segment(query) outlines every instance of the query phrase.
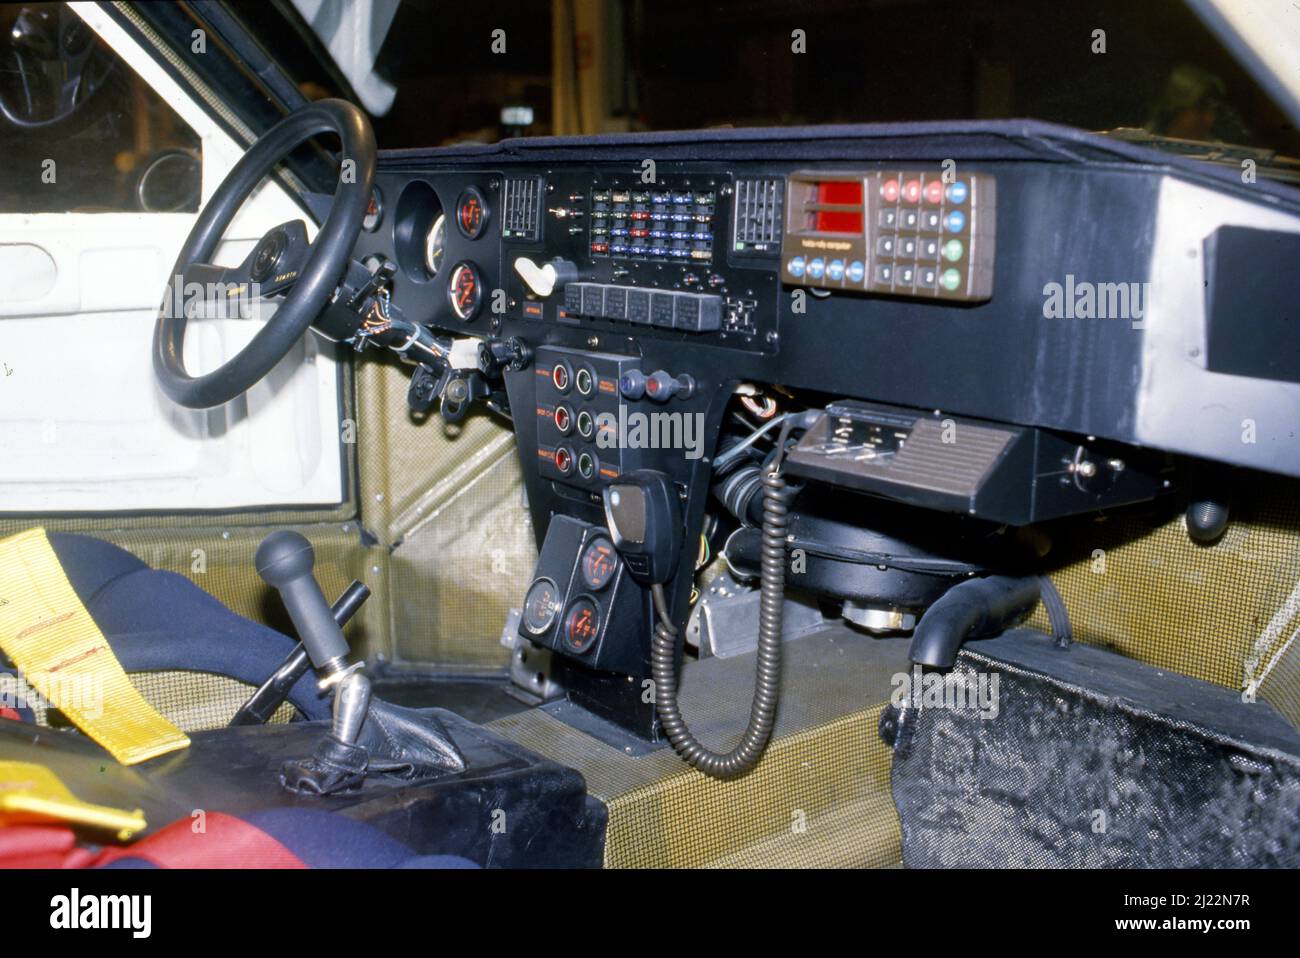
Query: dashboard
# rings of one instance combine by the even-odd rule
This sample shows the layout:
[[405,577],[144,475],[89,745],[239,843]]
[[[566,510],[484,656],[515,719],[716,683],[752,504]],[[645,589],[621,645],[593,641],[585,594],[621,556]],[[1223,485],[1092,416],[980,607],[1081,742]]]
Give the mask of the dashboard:
[[[1017,525],[1151,497],[1170,486],[1169,457],[1181,455],[1300,476],[1300,335],[1294,323],[1257,321],[1241,344],[1241,308],[1269,316],[1293,299],[1300,205],[1284,187],[1257,188],[1100,137],[1031,124],[971,132],[928,124],[921,135],[859,128],[814,136],[601,137],[382,154],[375,194],[355,258],[393,262],[392,302],[407,318],[454,334],[516,344],[529,358],[503,376],[543,560],[524,609],[520,632],[590,669],[588,705],[620,716],[638,708],[624,677],[644,675],[651,615],[644,592],[618,573],[594,585],[582,570],[602,541],[600,488],[622,473],[650,467],[670,475],[681,492],[688,533],[704,523],[713,460],[733,393],[742,382],[799,391],[827,409],[817,440],[790,461],[805,477],[912,505]],[[667,441],[628,441],[628,422],[638,413],[669,413]],[[693,557],[685,557],[671,598],[679,610],[688,602]],[[951,423],[979,441],[946,444],[939,427]],[[871,449],[870,465],[842,463],[848,446]]]

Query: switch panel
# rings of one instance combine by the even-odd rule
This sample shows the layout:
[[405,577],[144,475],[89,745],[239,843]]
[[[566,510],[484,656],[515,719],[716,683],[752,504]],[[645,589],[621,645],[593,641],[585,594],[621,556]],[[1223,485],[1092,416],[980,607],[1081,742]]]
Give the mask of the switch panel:
[[573,318],[599,318],[695,333],[714,332],[722,327],[723,302],[720,295],[635,288],[609,284],[587,283],[568,283],[565,288],[564,315]]
[[996,181],[989,174],[961,174],[946,180],[939,171],[888,171],[856,173],[799,172],[789,176],[786,227],[782,249],[781,279],[788,284],[920,298],[981,301],[992,297],[996,220]]
[[681,261],[707,264],[712,261],[717,211],[717,192],[714,188],[696,189],[657,187],[653,189],[613,186],[598,188],[592,191],[590,221],[590,252],[593,256],[638,257],[659,261]]
[[536,351],[535,370],[538,380],[536,400],[538,455],[541,474],[549,479],[592,491],[634,467],[637,450],[620,448],[616,429],[624,417],[619,412],[626,404],[618,386],[625,373],[639,371],[638,361],[632,357],[544,346]]

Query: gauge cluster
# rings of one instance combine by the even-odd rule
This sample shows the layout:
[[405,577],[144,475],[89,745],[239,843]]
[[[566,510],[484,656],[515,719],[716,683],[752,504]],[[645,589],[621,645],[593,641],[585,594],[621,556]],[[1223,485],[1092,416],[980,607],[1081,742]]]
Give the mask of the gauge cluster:
[[551,648],[593,667],[610,670],[635,668],[636,642],[629,642],[620,630],[635,630],[644,611],[645,593],[627,574],[610,538],[602,527],[559,515],[551,523],[539,558],[537,575],[526,593],[520,619],[520,634],[534,642]]
[[364,262],[380,256],[397,264],[392,300],[407,318],[436,327],[473,331],[483,318],[490,291],[499,282],[501,254],[494,213],[500,181],[490,173],[448,174],[411,177],[380,175],[362,223],[363,229],[357,244],[358,259]]

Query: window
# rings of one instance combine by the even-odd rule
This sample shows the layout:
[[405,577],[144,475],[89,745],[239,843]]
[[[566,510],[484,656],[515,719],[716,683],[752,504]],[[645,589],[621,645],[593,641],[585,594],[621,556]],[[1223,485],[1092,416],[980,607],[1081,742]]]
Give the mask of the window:
[[0,4],[0,213],[77,212],[196,212],[201,186],[200,138],[66,4],[56,3]]

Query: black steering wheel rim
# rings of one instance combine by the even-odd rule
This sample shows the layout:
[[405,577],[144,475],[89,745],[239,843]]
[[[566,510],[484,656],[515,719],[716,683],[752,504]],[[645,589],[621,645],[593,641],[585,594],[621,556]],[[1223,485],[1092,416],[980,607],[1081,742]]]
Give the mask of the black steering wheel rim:
[[[157,319],[153,344],[153,366],[160,388],[171,400],[190,409],[212,408],[232,400],[260,381],[290,350],[325,308],[343,273],[358,235],[373,186],[377,145],[365,113],[346,100],[319,100],[286,117],[260,137],[236,164],[198,216],[173,268]],[[177,316],[169,306],[178,300],[174,288],[194,265],[209,263],[226,229],[244,201],[267,174],[295,148],[313,136],[334,132],[342,143],[342,161],[352,161],[355,176],[340,176],[331,208],[294,283],[272,317],[243,349],[214,371],[193,377],[185,369],[183,353],[186,318],[182,309]]]

